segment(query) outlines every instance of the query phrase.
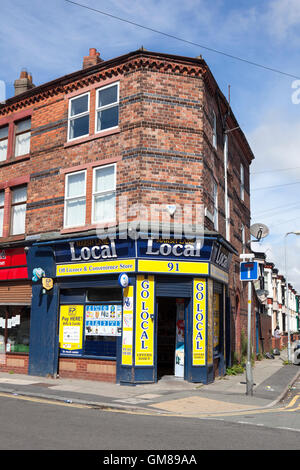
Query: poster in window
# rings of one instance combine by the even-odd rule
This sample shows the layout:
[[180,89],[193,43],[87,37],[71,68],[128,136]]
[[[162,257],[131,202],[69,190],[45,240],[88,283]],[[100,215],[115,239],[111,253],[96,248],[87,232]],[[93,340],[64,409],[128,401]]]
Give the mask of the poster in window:
[[60,322],[59,335],[60,355],[82,355],[82,343],[83,321],[83,305],[64,305],[60,307]]
[[85,336],[121,336],[121,329],[122,305],[86,305],[85,312]]

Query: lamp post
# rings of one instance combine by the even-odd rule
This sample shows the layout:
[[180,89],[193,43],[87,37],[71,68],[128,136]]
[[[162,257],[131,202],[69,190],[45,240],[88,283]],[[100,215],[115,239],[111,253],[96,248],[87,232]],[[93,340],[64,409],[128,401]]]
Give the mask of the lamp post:
[[285,268],[286,286],[286,297],[287,315],[287,319],[288,339],[288,361],[290,364],[291,360],[291,352],[290,331],[290,320],[289,299],[288,281],[287,270],[287,254],[286,241],[287,237],[289,234],[300,235],[300,231],[296,231],[292,232],[288,232],[285,234],[284,241],[285,264]]

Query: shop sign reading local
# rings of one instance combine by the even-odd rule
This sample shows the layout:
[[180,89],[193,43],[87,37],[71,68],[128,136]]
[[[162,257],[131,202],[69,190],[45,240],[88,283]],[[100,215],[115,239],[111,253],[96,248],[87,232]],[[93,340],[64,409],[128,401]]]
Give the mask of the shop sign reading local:
[[[202,245],[202,241],[197,241],[194,243],[180,243],[176,241],[176,243],[170,240],[159,243],[157,247],[153,246],[153,239],[147,239],[147,247],[145,255],[150,256],[161,256],[165,257],[170,256],[181,257],[179,256],[188,257],[200,257],[200,252]],[[106,259],[113,258],[117,258],[117,249],[119,244],[116,246],[115,240],[111,240],[109,244],[96,244],[90,247],[86,246],[81,247],[80,251],[78,253],[78,247],[74,246],[76,242],[69,242],[69,245],[71,257],[71,261],[82,261]],[[130,257],[130,254],[126,255]]]

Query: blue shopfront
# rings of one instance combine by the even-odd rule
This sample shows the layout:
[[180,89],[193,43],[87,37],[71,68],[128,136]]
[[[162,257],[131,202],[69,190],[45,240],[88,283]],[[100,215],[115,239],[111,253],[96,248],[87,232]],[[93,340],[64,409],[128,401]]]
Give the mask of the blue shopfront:
[[225,373],[229,337],[228,328],[229,313],[227,307],[228,274],[233,248],[220,237],[211,235],[197,240],[166,238],[125,238],[120,237],[101,239],[94,236],[64,239],[32,243],[27,254],[29,272],[34,274],[30,336],[29,375],[55,375],[115,381],[122,384],[133,384],[155,382],[165,375],[173,375],[191,382],[211,383],[215,377]]

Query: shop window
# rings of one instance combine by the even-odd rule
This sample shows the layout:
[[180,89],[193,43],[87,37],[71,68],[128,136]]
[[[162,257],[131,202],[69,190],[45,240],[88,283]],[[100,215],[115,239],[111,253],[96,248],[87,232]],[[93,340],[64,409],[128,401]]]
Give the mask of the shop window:
[[84,137],[89,135],[89,93],[87,93],[70,99],[69,104],[68,127],[68,140],[72,140],[80,137]]
[[84,354],[88,356],[98,356],[116,358],[116,344],[117,336],[121,336],[121,326],[122,308],[121,304],[106,304],[102,302],[101,304],[86,305],[85,310],[85,331]]
[[26,203],[27,201],[27,186],[23,187],[17,187],[12,190],[11,214],[11,235],[25,234]]
[[86,171],[79,172],[71,173],[66,175],[65,201],[64,227],[70,227],[81,226],[85,225],[86,203]]
[[65,355],[91,356],[102,358],[116,358],[117,337],[121,335],[122,303],[122,288],[106,288],[70,289],[61,291],[61,300],[59,330],[60,344],[60,355],[65,356]]
[[30,306],[6,306],[4,307],[0,306],[0,352],[3,353],[7,352],[16,353],[29,353],[30,320]]
[[3,231],[4,215],[4,202],[5,196],[4,191],[0,191],[0,237],[4,236],[3,235]]
[[116,191],[116,165],[116,164],[99,167],[94,169],[93,182],[93,223],[98,223],[96,222],[115,220]]
[[23,120],[16,123],[15,124],[15,157],[16,157],[28,154],[30,151],[31,124],[31,118],[28,118]]
[[109,85],[97,90],[96,107],[96,132],[98,132],[109,129],[114,128],[118,126],[119,118],[119,83]]
[[91,302],[96,301],[121,301],[122,299],[122,290],[119,288],[111,288],[103,289],[91,288],[87,290],[87,301]]
[[7,156],[8,140],[8,125],[5,126],[0,128],[0,161],[2,161],[6,160]]

